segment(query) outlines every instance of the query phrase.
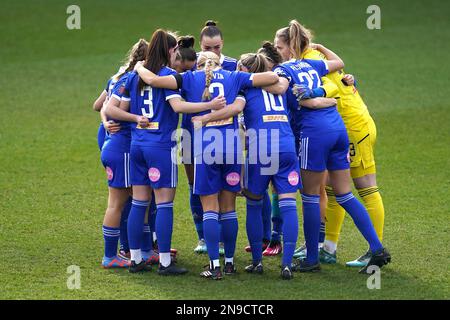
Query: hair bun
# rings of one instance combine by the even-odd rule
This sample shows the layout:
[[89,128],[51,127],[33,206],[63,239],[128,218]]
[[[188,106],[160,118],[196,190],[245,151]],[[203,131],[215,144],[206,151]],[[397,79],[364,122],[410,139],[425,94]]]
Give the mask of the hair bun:
[[273,44],[272,43],[268,41],[264,41],[262,45],[262,48],[267,49],[271,49],[273,48]]
[[208,20],[205,24],[205,26],[217,26],[217,23],[216,22],[212,20]]
[[188,48],[193,47],[195,42],[195,38],[192,36],[183,36],[179,38],[178,43],[179,46],[184,48]]

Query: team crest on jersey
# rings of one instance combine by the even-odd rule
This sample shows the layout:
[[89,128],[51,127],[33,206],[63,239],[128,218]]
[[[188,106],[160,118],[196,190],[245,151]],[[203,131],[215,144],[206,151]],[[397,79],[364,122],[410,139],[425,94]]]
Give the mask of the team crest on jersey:
[[122,85],[119,89],[119,94],[123,95],[125,91],[125,87],[123,86]]
[[113,175],[113,170],[111,168],[107,166],[105,169],[107,176],[107,178],[110,182],[113,178],[114,174]]
[[151,182],[155,182],[159,181],[160,177],[160,171],[156,168],[153,167],[148,170],[148,175]]
[[294,171],[293,171],[289,173],[288,178],[289,183],[293,186],[297,186],[299,182],[299,176],[298,172]]
[[240,175],[236,172],[231,172],[226,176],[226,180],[229,185],[234,186],[235,186],[240,183]]

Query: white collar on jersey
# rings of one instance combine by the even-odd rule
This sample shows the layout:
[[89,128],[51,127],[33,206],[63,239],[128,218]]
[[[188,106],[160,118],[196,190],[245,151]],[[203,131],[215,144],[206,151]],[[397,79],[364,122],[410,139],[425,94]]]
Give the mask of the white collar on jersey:
[[225,57],[221,52],[220,61],[221,66],[222,65],[225,58]]

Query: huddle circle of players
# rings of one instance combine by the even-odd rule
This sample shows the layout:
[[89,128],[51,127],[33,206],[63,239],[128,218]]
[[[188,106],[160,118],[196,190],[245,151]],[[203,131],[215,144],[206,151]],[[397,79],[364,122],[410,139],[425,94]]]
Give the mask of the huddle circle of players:
[[[292,280],[294,272],[319,272],[321,263],[335,264],[338,239],[346,210],[368,243],[368,251],[345,265],[360,268],[360,273],[370,273],[374,266],[381,267],[391,261],[390,253],[382,244],[384,217],[383,203],[377,186],[374,153],[376,127],[357,89],[354,77],[343,72],[344,63],[339,56],[325,46],[313,43],[311,31],[293,19],[289,25],[276,31],[273,43],[267,41],[254,53],[243,54],[238,61],[222,54],[223,36],[215,21],[207,21],[199,36],[201,52],[195,53],[193,36],[182,36],[158,28],[149,41],[141,39],[129,50],[127,61],[111,79],[94,104],[94,110],[100,111],[102,122],[99,128],[98,139],[102,162],[106,171],[109,189],[108,205],[103,222],[104,250],[103,268],[128,268],[130,273],[150,271],[155,264],[159,275],[181,275],[189,271],[177,264],[177,250],[171,247],[173,224],[173,203],[177,186],[177,140],[174,136],[182,113],[181,134],[182,159],[189,185],[190,207],[198,238],[195,253],[209,255],[210,264],[199,275],[204,278],[217,280],[237,273],[234,258],[238,228],[236,197],[240,194],[246,198],[246,229],[249,245],[244,249],[252,255],[252,263],[244,268],[246,273],[263,274],[263,257],[281,255],[281,279]],[[296,196],[301,193],[305,244],[296,248],[299,230]],[[351,192],[351,179],[362,201],[358,200]]]

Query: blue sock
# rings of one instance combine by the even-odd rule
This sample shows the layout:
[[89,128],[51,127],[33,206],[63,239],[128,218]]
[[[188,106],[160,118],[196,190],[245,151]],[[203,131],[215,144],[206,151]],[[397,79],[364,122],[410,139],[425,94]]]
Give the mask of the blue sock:
[[155,197],[154,193],[152,193],[152,200],[150,201],[149,208],[149,213],[156,213],[157,209]]
[[127,252],[129,251],[128,237],[127,226],[129,214],[131,209],[132,197],[130,196],[127,201],[122,212],[120,224],[120,249]]
[[104,246],[104,256],[108,258],[114,257],[117,254],[118,242],[120,235],[120,228],[106,227],[108,226],[103,225],[102,230],[103,228]]
[[220,232],[219,225],[219,216],[218,212],[210,211],[206,211],[203,215],[203,223],[204,237],[207,247],[208,254],[211,261],[219,259],[219,241],[220,237],[219,232]]
[[318,195],[312,195],[302,194],[303,209],[304,223],[304,234],[306,242],[307,252],[307,256],[306,261],[311,264],[315,264],[318,263],[318,249],[320,226],[320,204],[319,206],[320,196]]
[[168,202],[164,203],[157,204],[156,227],[156,234],[157,234],[159,253],[168,253],[170,252],[173,227],[173,202]]
[[354,196],[350,191],[349,193],[341,195],[336,195],[336,201],[349,213],[353,220],[357,228],[367,241],[369,243],[370,249],[373,253],[383,249],[383,247],[378,237],[371,221],[368,213],[366,209]]
[[135,250],[141,249],[142,240],[143,234],[143,228],[145,215],[149,202],[147,201],[142,201],[134,199],[132,201],[132,205],[129,216],[128,221],[128,235],[129,245],[130,249]]
[[295,250],[297,238],[298,238],[298,219],[296,202],[296,198],[285,198],[279,200],[280,213],[283,221],[283,249],[282,266],[290,266],[292,262],[293,255]]
[[143,235],[141,246],[141,251],[148,253],[153,249],[152,236],[151,230],[149,224],[145,224],[144,222]]
[[320,225],[319,242],[319,243],[323,243],[325,239],[325,223],[323,222],[321,222]]
[[237,213],[234,211],[224,213],[220,214],[220,219],[222,226],[222,231],[224,240],[224,244],[225,258],[233,258],[235,253],[236,245],[236,241],[238,233],[238,224]]
[[252,252],[253,263],[259,263],[262,259],[262,249],[263,227],[263,219],[262,215],[263,207],[263,200],[255,201],[248,199],[246,201],[247,212],[246,227],[247,235]]
[[271,211],[272,209],[271,204],[270,197],[267,191],[264,195],[262,206],[262,212],[263,232],[263,237],[261,237],[265,240],[270,240],[271,234]]
[[271,236],[271,240],[274,241],[280,241],[281,237],[283,224],[283,219],[282,221],[281,217],[272,217],[273,228]]
[[[156,203],[153,199],[151,203],[150,202],[149,210],[148,223],[150,228],[152,244],[156,239],[153,238],[154,234],[156,231],[156,222],[157,212]],[[155,197],[151,198],[154,199],[154,198]]]
[[203,211],[199,195],[197,195],[193,194],[193,185],[189,185],[189,191],[190,207],[198,237],[199,240],[204,239],[203,228]]
[[219,241],[220,243],[224,243],[225,240],[224,239],[223,229],[222,222],[223,221],[219,220],[219,231],[220,237]]

